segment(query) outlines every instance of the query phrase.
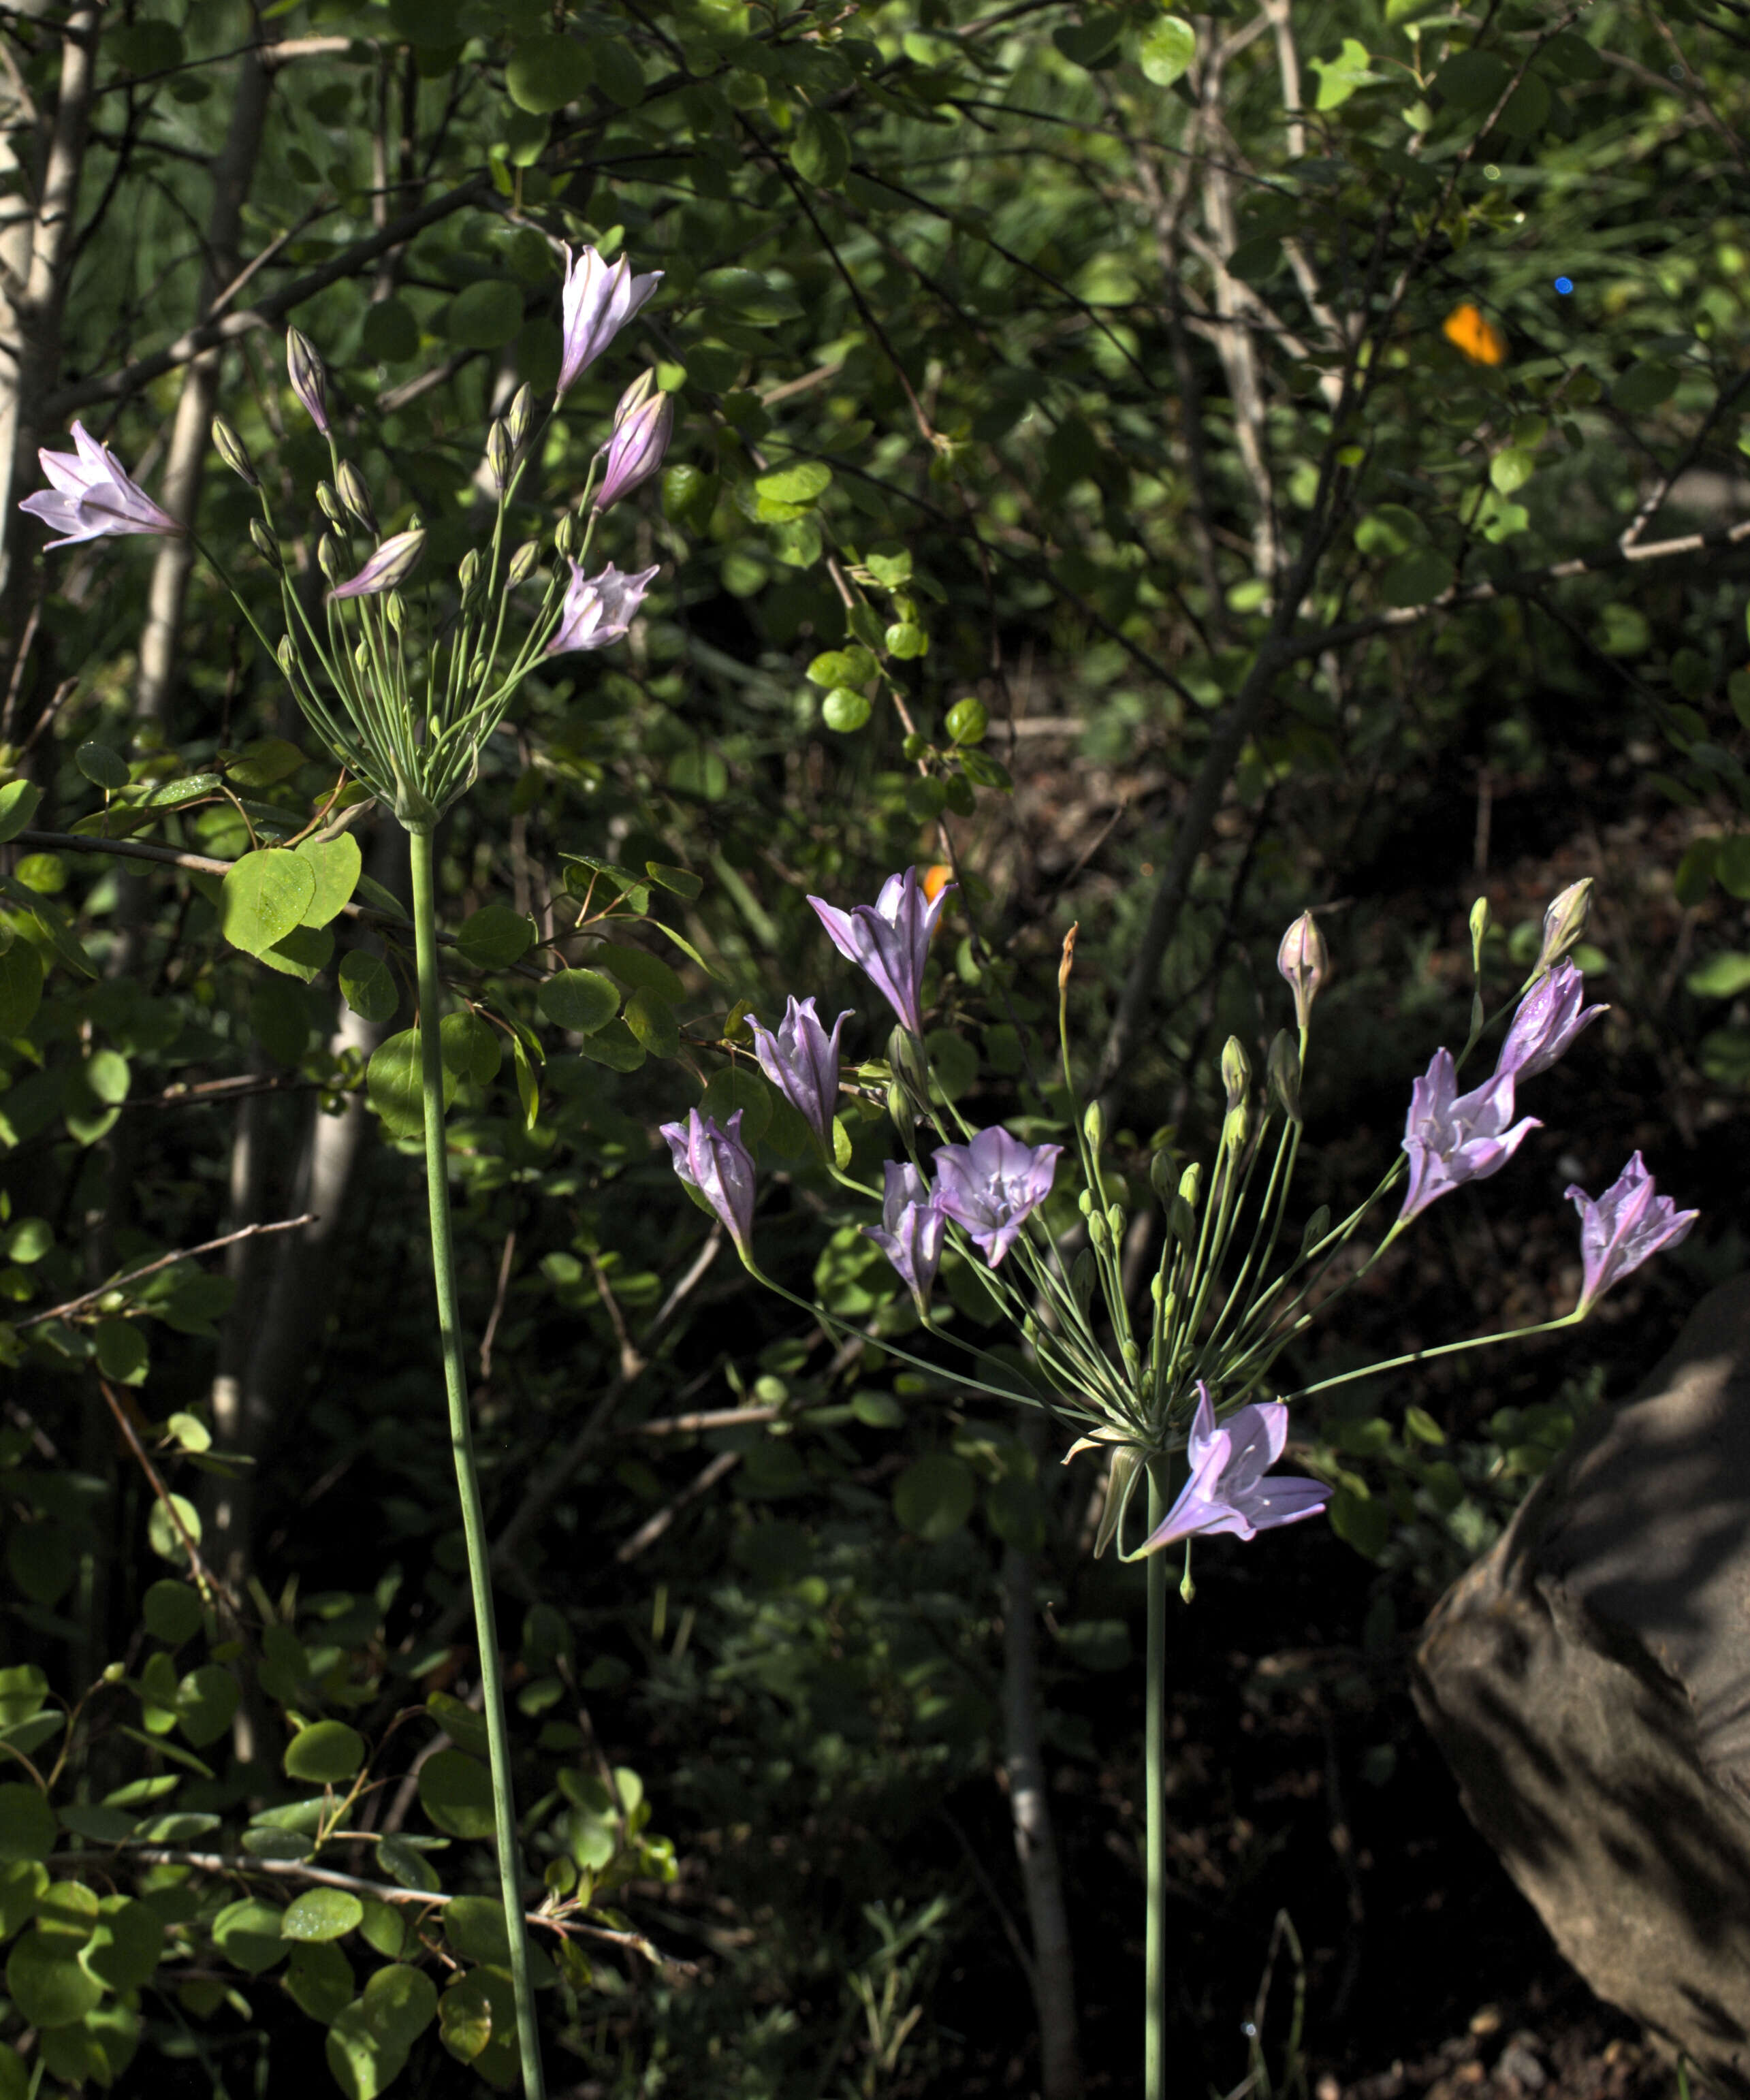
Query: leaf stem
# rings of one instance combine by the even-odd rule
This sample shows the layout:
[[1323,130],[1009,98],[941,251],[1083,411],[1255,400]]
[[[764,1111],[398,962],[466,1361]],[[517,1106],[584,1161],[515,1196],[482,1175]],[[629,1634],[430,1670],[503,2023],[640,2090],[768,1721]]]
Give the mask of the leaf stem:
[[469,1403],[462,1348],[448,1189],[440,1031],[441,995],[437,961],[433,829],[408,827],[418,989],[425,1139],[430,1237],[452,1443],[463,1522],[478,1649],[483,1708],[487,1732],[500,1880],[509,1940],[525,2100],[544,2100],[544,2088],[531,1979],[506,1721],[489,1564],[489,1548],[471,1434]]

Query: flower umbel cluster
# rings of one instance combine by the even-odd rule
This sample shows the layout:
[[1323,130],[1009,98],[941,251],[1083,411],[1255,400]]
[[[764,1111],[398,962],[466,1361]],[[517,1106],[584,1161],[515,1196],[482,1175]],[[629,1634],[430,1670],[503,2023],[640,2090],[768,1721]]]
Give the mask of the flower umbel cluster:
[[[673,403],[647,370],[626,390],[575,511],[559,522],[550,558],[540,536],[510,546],[510,525],[529,459],[537,404],[526,385],[487,431],[483,468],[497,498],[488,543],[465,554],[450,589],[435,593],[423,568],[427,534],[417,516],[386,536],[381,533],[363,474],[342,454],[328,373],[315,346],[296,328],[287,334],[287,382],[328,449],[333,474],[315,492],[324,522],[316,562],[329,588],[314,615],[293,585],[266,488],[238,435],[220,419],[212,430],[220,457],[255,492],[262,515],[249,527],[256,550],[280,576],[284,635],[270,647],[305,715],[342,762],[410,828],[429,828],[474,779],[480,753],[522,681],[542,660],[568,651],[598,650],[624,638],[658,570],[626,573],[610,563],[589,574],[590,549],[602,515],[658,471],[672,434]],[[186,530],[138,488],[108,451],[74,424],[74,454],[39,453],[52,488],[25,499],[22,506],[56,529],[56,547],[114,533],[175,534]],[[663,272],[633,276],[624,257],[611,265],[587,247],[567,258],[558,399],[654,295]],[[416,622],[408,603],[417,578],[430,619]],[[227,569],[203,546],[217,573],[230,585]],[[537,594],[530,587],[545,562],[548,574]],[[513,600],[527,594],[514,622]]]
[[[1273,1367],[1311,1323],[1310,1299],[1331,1307],[1424,1211],[1453,1190],[1501,1172],[1541,1124],[1518,1111],[1518,1088],[1550,1068],[1607,1009],[1585,1003],[1584,978],[1569,955],[1585,930],[1590,885],[1576,885],[1549,906],[1538,964],[1522,990],[1489,1077],[1462,1092],[1458,1074],[1487,1026],[1479,990],[1470,1038],[1457,1057],[1442,1047],[1412,1088],[1401,1156],[1352,1215],[1335,1224],[1321,1211],[1285,1262],[1276,1258],[1303,1127],[1300,1091],[1315,1000],[1331,968],[1324,937],[1308,913],[1284,935],[1277,964],[1294,1000],[1296,1033],[1278,1033],[1256,1088],[1251,1055],[1231,1038],[1220,1060],[1227,1105],[1210,1166],[1156,1152],[1149,1177],[1165,1211],[1162,1251],[1145,1305],[1138,1306],[1122,1258],[1131,1223],[1109,1190],[1097,1103],[1073,1124],[1080,1219],[1043,1220],[1066,1147],[1002,1125],[972,1128],[931,1071],[924,1026],[926,964],[949,889],[932,894],[909,867],[885,881],[875,902],[845,908],[809,898],[833,943],[879,990],[897,1017],[885,1065],[863,1065],[857,1079],[885,1083],[888,1110],[909,1158],[884,1162],[879,1192],[846,1174],[854,1149],[834,1108],[840,1094],[841,1013],[828,1035],[812,998],[791,999],[776,1030],[752,1023],[755,1054],[768,1081],[804,1118],[840,1185],[880,1205],[880,1222],[859,1227],[893,1264],[922,1328],[971,1360],[963,1371],[913,1355],[883,1323],[881,1348],[940,1379],[1043,1409],[1078,1434],[1069,1452],[1100,1451],[1110,1466],[1100,1541],[1131,1559],[1203,1535],[1254,1536],[1322,1511],[1333,1490],[1324,1480],[1270,1472],[1288,1448],[1290,1399],[1274,1392]],[[1575,1186],[1585,1281],[1575,1309],[1529,1333],[1572,1325],[1642,1261],[1684,1238],[1696,1217],[1657,1194],[1639,1154],[1597,1202]],[[720,1218],[752,1272],[758,1167],[734,1115],[726,1131],[697,1111],[663,1128],[677,1172]],[[971,1261],[1022,1339],[1032,1376],[955,1332],[952,1312],[932,1303],[940,1267],[950,1251]],[[1400,1213],[1363,1259],[1332,1267],[1401,1182]],[[1068,1052],[1067,995],[1075,933],[1070,930],[1059,977],[1064,1096],[1077,1098]],[[1126,1508],[1146,1479],[1153,1510],[1139,1545],[1125,1549]],[[1488,910],[1480,904],[1471,921],[1479,982]],[[1481,1345],[1486,1336],[1457,1341],[1419,1356]],[[827,1326],[843,1326],[818,1304],[808,1309]]]

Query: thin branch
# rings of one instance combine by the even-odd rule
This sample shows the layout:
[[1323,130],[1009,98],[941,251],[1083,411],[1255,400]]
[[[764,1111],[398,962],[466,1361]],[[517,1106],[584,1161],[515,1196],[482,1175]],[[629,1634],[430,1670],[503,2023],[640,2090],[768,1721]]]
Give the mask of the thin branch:
[[318,1221],[315,1213],[306,1213],[298,1217],[268,1223],[256,1223],[214,1240],[170,1252],[137,1269],[118,1272],[102,1285],[61,1304],[30,1315],[14,1324],[20,1330],[53,1319],[67,1317],[95,1303],[112,1291],[126,1288],[177,1263],[202,1256],[256,1237],[295,1230]]
[[222,1581],[207,1566],[169,1490],[141,1441],[127,1411],[108,1379],[99,1376],[99,1383],[108,1407],[187,1555],[190,1568],[204,1600],[209,1607],[222,1602],[234,1618],[239,1613],[236,1601]]
[[621,1565],[629,1564],[662,1536],[685,1508],[701,1498],[739,1462],[742,1454],[730,1449],[715,1455],[694,1479],[616,1550],[615,1559]]

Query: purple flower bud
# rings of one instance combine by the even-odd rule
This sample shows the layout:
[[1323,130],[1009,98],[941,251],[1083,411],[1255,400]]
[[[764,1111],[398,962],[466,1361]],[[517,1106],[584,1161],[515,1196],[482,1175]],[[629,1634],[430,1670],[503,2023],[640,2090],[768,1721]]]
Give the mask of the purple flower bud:
[[567,271],[562,294],[562,355],[556,395],[562,395],[652,296],[663,276],[660,271],[633,276],[625,256],[610,267],[593,246],[585,246],[575,256],[567,249]]
[[76,454],[56,454],[43,448],[37,455],[43,471],[53,486],[22,500],[20,509],[41,519],[61,536],[47,543],[48,549],[109,536],[143,534],[161,536],[182,536],[186,528],[151,501],[123,470],[108,448],[90,438],[81,423],[72,425]]
[[610,562],[596,577],[586,578],[578,563],[571,562],[571,576],[562,604],[560,624],[543,652],[549,656],[574,651],[593,651],[624,639],[638,611],[649,586],[659,571],[655,565],[641,572],[624,574]]
[[1585,1008],[1583,975],[1570,960],[1563,960],[1527,993],[1521,1003],[1502,1044],[1496,1068],[1497,1074],[1512,1073],[1520,1081],[1547,1070],[1563,1056],[1580,1033],[1609,1009],[1604,1004]]
[[298,329],[289,329],[287,338],[288,372],[293,389],[319,431],[326,436],[331,427],[326,409],[326,370],[322,360],[307,338]]
[[231,426],[221,417],[214,417],[211,425],[211,433],[215,447],[225,464],[252,488],[259,488],[260,482],[241,440]]
[[1325,942],[1311,911],[1303,913],[1286,931],[1279,946],[1277,968],[1294,995],[1298,1028],[1304,1033],[1308,1029],[1311,1004],[1329,971],[1329,956]]
[[863,969],[914,1036],[922,1036],[921,986],[932,935],[953,885],[946,885],[927,903],[915,868],[909,868],[884,882],[875,906],[857,906],[847,913],[810,894],[808,899],[839,951]]
[[1588,1309],[1603,1293],[1657,1252],[1680,1244],[1699,1215],[1697,1210],[1678,1212],[1672,1198],[1657,1196],[1654,1178],[1646,1171],[1640,1151],[1635,1151],[1617,1181],[1594,1202],[1576,1185],[1570,1185],[1564,1194],[1575,1203],[1580,1219],[1584,1283],[1578,1310]]
[[743,1112],[738,1109],[730,1117],[726,1132],[693,1109],[685,1125],[677,1123],[662,1125],[661,1134],[669,1144],[675,1171],[685,1183],[699,1192],[730,1234],[744,1260],[749,1260],[752,1226],[756,1197],[755,1162],[738,1135]]
[[674,409],[671,395],[650,391],[655,375],[646,373],[624,397],[616,412],[612,434],[606,448],[607,462],[603,479],[594,496],[595,509],[603,510],[648,479],[659,468],[672,435]]
[[939,1147],[933,1154],[937,1169],[934,1200],[937,1207],[965,1229],[994,1268],[1018,1235],[1025,1220],[1044,1201],[1052,1185],[1060,1145],[1029,1147],[998,1125],[978,1132],[968,1145]]
[[329,592],[331,599],[350,599],[384,593],[398,588],[409,577],[421,557],[425,534],[422,528],[416,527],[393,536],[383,541],[359,573]]
[[805,1118],[830,1154],[832,1149],[832,1124],[838,1087],[840,1057],[839,1039],[844,1021],[853,1017],[851,1009],[840,1013],[829,1037],[818,1019],[813,996],[800,1001],[789,998],[785,1017],[775,1035],[749,1017],[759,1064],[768,1079]]
[[514,450],[507,424],[501,419],[494,421],[490,428],[486,448],[486,461],[496,493],[502,496],[509,484],[514,462]]
[[1301,1520],[1324,1510],[1332,1490],[1321,1481],[1298,1476],[1265,1477],[1268,1467],[1281,1456],[1287,1438],[1288,1408],[1280,1402],[1252,1403],[1237,1408],[1219,1428],[1206,1386],[1199,1380],[1197,1408],[1187,1442],[1191,1475],[1170,1511],[1141,1548],[1144,1553],[1156,1551],[1195,1534],[1232,1533],[1249,1541],[1259,1531]]
[[860,1229],[879,1246],[911,1292],[921,1315],[924,1312],[941,1259],[946,1220],[936,1204],[923,1175],[914,1165],[888,1162],[884,1167],[885,1190],[882,1226]]
[[1514,1083],[1512,1071],[1501,1073],[1468,1094],[1457,1095],[1455,1064],[1444,1048],[1437,1051],[1426,1074],[1415,1083],[1402,1147],[1410,1160],[1409,1185],[1399,1222],[1406,1222],[1439,1197],[1466,1182],[1488,1177],[1505,1165],[1532,1130],[1542,1126],[1537,1118],[1527,1118],[1509,1128],[1514,1110]]
[[1589,916],[1594,880],[1589,876],[1566,887],[1549,904],[1544,916],[1541,942],[1537,968],[1547,972],[1583,938]]

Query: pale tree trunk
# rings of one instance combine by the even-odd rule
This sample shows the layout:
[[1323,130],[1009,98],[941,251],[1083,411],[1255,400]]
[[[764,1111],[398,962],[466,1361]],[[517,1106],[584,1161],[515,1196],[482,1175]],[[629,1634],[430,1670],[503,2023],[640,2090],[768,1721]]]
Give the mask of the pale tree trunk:
[[[1042,1736],[1038,1644],[1037,1558],[1034,1554],[1012,1546],[1005,1548],[1003,1567],[1004,1754],[1012,1828],[1029,1917],[1034,1956],[1035,2009],[1041,2036],[1043,2100],[1078,2100],[1083,2090],[1071,1946],[1057,1844],[1050,1811]],[[1043,1440],[1029,1422],[1028,1440],[1037,1455]]]
[[[269,73],[262,53],[251,51],[240,60],[227,139],[213,167],[214,189],[195,322],[198,326],[239,272],[240,214],[253,179],[267,108]],[[135,701],[137,720],[156,724],[169,736],[169,701],[194,548],[185,537],[158,540],[140,646]],[[223,350],[217,346],[195,356],[186,370],[157,500],[171,515],[187,525],[195,523],[221,374]]]
[[0,250],[8,267],[0,274],[0,600],[5,633],[15,637],[21,630],[25,565],[15,559],[17,493],[33,475],[42,403],[59,374],[62,323],[95,71],[97,31],[104,9],[100,3],[75,6],[62,28],[61,62],[55,108],[48,120],[32,209],[22,223],[10,227]]

